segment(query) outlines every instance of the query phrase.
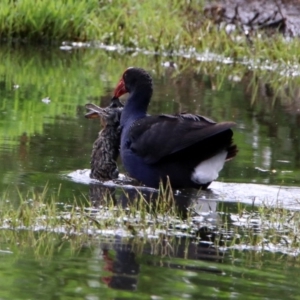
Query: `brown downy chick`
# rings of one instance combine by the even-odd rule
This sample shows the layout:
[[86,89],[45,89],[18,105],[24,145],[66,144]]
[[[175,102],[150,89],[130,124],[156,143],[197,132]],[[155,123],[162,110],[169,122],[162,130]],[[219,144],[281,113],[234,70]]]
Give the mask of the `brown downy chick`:
[[87,104],[86,107],[90,111],[84,116],[87,118],[99,118],[103,128],[99,133],[98,137],[94,143],[91,156],[91,169],[90,178],[97,179],[101,181],[109,180],[118,178],[119,173],[116,161],[118,157],[119,153],[120,141],[120,132],[119,123],[122,110],[123,106],[119,100],[120,99],[115,99],[109,107],[103,108],[97,106],[93,104]]

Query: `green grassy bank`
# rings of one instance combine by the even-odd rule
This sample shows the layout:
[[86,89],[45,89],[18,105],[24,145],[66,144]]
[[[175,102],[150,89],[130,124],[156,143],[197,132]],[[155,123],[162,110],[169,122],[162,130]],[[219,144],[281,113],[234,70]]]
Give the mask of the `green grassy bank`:
[[18,41],[52,43],[66,40],[75,41],[99,41],[106,44],[120,44],[127,47],[144,48],[153,51],[171,51],[184,50],[194,47],[199,52],[207,50],[235,58],[249,57],[260,59],[278,60],[288,62],[298,63],[299,59],[297,54],[299,47],[299,40],[295,39],[288,42],[279,34],[269,38],[262,38],[254,33],[251,38],[252,44],[250,45],[245,36],[240,32],[229,36],[223,30],[219,31],[211,21],[205,18],[203,13],[204,1],[168,0],[164,1],[156,0],[149,1],[125,0],[108,1],[88,0],[83,1],[69,0],[60,1],[44,0],[38,1],[26,0],[20,1],[2,0],[0,4],[0,39],[5,42]]

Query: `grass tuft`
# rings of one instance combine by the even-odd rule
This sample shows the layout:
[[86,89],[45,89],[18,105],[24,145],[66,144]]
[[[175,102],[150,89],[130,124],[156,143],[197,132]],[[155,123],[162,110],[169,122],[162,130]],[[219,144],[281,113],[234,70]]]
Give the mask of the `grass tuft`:
[[233,59],[241,59],[245,57],[273,61],[299,63],[298,53],[299,45],[299,39],[288,40],[278,33],[270,37],[260,31],[254,32],[248,37],[240,29],[233,33],[227,34],[224,28],[217,27],[211,20],[206,18],[203,9],[204,5],[203,1],[186,1],[182,0],[172,1],[161,1],[157,0],[149,1],[124,0],[108,1],[87,0],[83,1],[68,0],[58,1],[45,0],[36,2],[31,0],[15,1],[5,0],[0,2],[0,39],[11,42],[16,41],[52,43],[66,41],[96,41],[101,43],[119,45],[136,49],[145,49],[157,53],[166,52],[170,55],[176,52],[188,55],[192,54],[196,51],[201,53],[207,51],[224,55]]
[[[290,211],[279,206],[271,207],[266,204],[260,207],[250,206],[239,203],[235,205],[234,210],[228,210],[228,204],[219,203],[217,211],[201,212],[197,207],[197,203],[190,205],[184,215],[176,203],[176,199],[172,191],[168,186],[159,190],[158,196],[149,201],[141,192],[124,207],[119,204],[114,203],[113,199],[108,195],[101,200],[101,204],[95,207],[85,197],[73,199],[72,204],[57,203],[57,195],[50,195],[46,187],[40,194],[32,191],[25,195],[19,194],[19,204],[12,205],[8,194],[3,194],[1,201],[0,214],[0,227],[6,244],[19,244],[25,248],[33,245],[37,255],[52,254],[54,246],[68,240],[74,247],[72,252],[86,244],[117,235],[125,240],[135,240],[137,248],[141,248],[144,241],[170,241],[182,238],[188,238],[189,242],[200,243],[222,252],[231,250],[233,257],[236,250],[242,249],[278,252],[292,256],[297,256],[300,243],[300,212]],[[28,242],[20,241],[20,234],[27,237]],[[213,219],[209,214],[216,215]]]

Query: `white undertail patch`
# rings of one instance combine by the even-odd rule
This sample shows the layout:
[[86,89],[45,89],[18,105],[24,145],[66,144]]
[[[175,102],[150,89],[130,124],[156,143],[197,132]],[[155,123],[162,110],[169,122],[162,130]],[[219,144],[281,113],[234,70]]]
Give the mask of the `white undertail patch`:
[[192,172],[191,180],[199,184],[205,184],[213,181],[217,179],[219,174],[219,173],[223,167],[226,159],[227,153],[227,151],[223,150],[214,156],[204,161],[197,165],[193,173]]

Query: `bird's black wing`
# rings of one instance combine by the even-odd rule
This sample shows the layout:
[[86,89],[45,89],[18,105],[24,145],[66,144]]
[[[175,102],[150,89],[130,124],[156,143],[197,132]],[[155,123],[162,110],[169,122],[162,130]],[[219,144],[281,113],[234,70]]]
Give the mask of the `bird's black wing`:
[[146,163],[152,164],[158,161],[164,157],[179,151],[219,133],[229,129],[236,124],[232,122],[227,122],[217,123],[205,117],[199,115],[187,114],[170,115],[164,114],[163,115],[151,116],[138,120],[133,124],[130,130],[130,149],[139,156],[143,157]]

